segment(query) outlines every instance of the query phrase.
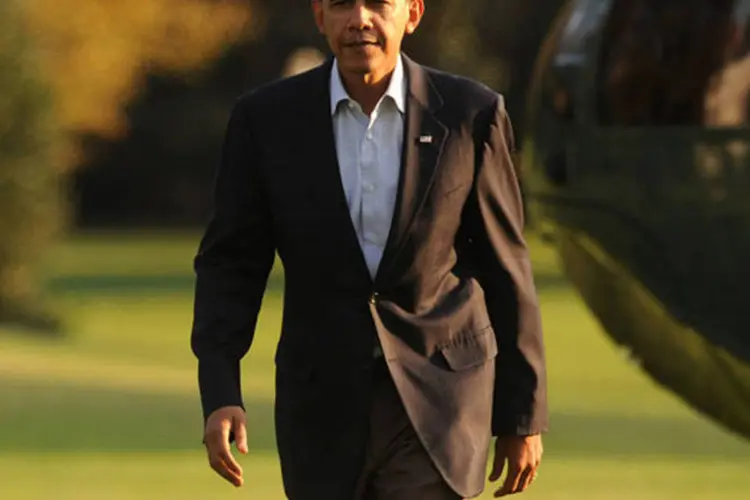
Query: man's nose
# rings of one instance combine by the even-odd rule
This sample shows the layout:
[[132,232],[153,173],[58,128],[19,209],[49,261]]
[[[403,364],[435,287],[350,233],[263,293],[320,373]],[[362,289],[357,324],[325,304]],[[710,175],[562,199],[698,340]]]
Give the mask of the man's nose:
[[367,6],[364,0],[357,0],[352,7],[349,22],[349,29],[364,29],[372,26],[372,12]]

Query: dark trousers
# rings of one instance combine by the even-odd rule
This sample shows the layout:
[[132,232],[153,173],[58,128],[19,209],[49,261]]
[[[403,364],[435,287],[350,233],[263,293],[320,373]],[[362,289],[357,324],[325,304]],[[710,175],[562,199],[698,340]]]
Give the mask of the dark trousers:
[[365,456],[363,471],[358,483],[355,500],[462,500],[459,496],[446,484],[419,440],[409,420],[385,363],[381,357],[376,364],[374,397],[370,415],[370,429]]

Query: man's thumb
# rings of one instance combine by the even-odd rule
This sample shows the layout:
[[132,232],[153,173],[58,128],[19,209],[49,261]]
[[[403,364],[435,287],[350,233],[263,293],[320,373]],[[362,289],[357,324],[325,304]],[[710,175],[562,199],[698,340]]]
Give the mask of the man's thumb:
[[506,459],[506,457],[502,454],[496,452],[493,462],[493,467],[489,477],[489,481],[493,482],[497,481],[501,476],[503,472]]
[[248,454],[247,436],[246,425],[244,419],[239,418],[235,417],[233,420],[232,430],[234,435],[236,444],[238,449],[242,454]]

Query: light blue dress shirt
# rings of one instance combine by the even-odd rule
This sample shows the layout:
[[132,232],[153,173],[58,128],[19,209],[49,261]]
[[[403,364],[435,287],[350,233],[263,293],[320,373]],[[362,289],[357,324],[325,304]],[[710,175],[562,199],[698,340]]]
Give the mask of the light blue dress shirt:
[[338,64],[334,61],[330,80],[331,112],[340,173],[352,222],[356,231],[363,254],[372,277],[376,275],[390,230],[397,193],[401,162],[406,94],[407,88],[402,60],[400,56],[387,89],[369,117],[364,114],[360,105],[349,96],[343,85],[338,69]]

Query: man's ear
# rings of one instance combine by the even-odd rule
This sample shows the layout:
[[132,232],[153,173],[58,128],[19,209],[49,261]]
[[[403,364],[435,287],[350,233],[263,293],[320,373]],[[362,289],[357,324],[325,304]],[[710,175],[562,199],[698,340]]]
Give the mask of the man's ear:
[[425,9],[425,5],[424,0],[409,0],[409,17],[408,21],[406,25],[406,34],[410,35],[414,33],[419,25],[424,14]]
[[322,34],[324,33],[323,14],[323,0],[311,0],[311,6],[315,20],[315,22],[319,32]]

